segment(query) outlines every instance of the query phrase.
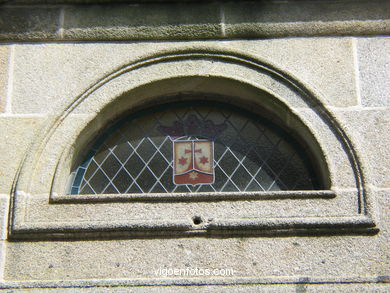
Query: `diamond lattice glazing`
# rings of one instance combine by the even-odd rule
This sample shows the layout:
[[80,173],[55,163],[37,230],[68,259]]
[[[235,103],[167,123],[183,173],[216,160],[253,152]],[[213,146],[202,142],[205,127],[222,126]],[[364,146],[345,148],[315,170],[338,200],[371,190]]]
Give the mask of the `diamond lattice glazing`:
[[[245,111],[240,111],[217,104],[211,106],[198,103],[187,104],[179,106],[157,108],[131,116],[112,127],[95,144],[84,161],[73,173],[73,182],[70,193],[75,194],[134,193],[210,192],[297,190],[316,189],[315,179],[308,159],[291,136],[274,125]],[[214,183],[193,185],[174,185],[173,141],[192,140],[190,141],[205,140],[212,141],[214,148]]]

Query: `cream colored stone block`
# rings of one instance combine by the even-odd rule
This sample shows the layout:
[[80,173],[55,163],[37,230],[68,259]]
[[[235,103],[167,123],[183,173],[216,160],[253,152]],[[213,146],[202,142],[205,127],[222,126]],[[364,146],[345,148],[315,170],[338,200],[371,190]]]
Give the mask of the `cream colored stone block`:
[[42,117],[29,117],[7,116],[0,116],[0,152],[1,156],[0,163],[0,193],[9,193],[18,168],[25,154],[25,152],[33,140],[36,131],[43,119]]
[[338,111],[337,115],[346,129],[358,151],[360,156],[364,160],[363,164],[366,169],[366,177],[368,184],[378,187],[390,187],[390,147],[389,149],[390,139],[389,135],[390,131],[390,118],[389,113],[390,109],[369,110],[343,111]]
[[150,224],[165,222],[174,222],[185,223],[190,227],[193,223],[193,217],[200,217],[206,226],[215,222],[220,222],[224,219],[231,220],[255,220],[261,218],[265,220],[280,217],[303,218],[320,217],[326,215],[331,217],[344,216],[353,216],[357,210],[356,195],[346,192],[339,192],[335,199],[305,199],[297,203],[297,199],[272,199],[272,195],[268,200],[216,201],[206,201],[200,202],[192,201],[176,202],[172,201],[130,202],[102,203],[94,202],[92,197],[90,202],[78,203],[53,204],[47,205],[47,195],[36,195],[28,198],[29,208],[24,219],[27,223],[49,224],[53,226],[64,224],[82,226],[83,222],[98,223],[109,223],[113,224],[123,222]]
[[4,287],[1,284],[1,283],[4,278],[5,261],[6,245],[6,241],[4,240],[0,240],[0,288]]
[[9,201],[10,196],[6,194],[0,194],[0,241],[5,240],[7,237],[8,215]]
[[[379,189],[375,190],[375,198],[374,202],[375,208],[375,214],[378,220],[378,222],[382,232],[386,235],[384,236],[390,237],[390,216],[389,218],[390,210],[390,190],[388,189]],[[390,251],[390,242],[386,243],[383,243],[389,247],[388,251]],[[386,259],[387,263],[390,263],[390,261],[388,258]]]
[[[274,64],[277,68],[294,76],[316,92],[323,103],[340,107],[356,105],[357,100],[351,39],[323,38],[299,38],[297,39],[269,40],[237,41],[177,42],[152,43],[90,44],[73,44],[15,45],[15,73],[13,87],[13,108],[16,113],[46,113],[51,112],[57,107],[64,107],[94,84],[112,72],[127,64],[137,61],[142,57],[181,50],[192,50],[227,51],[246,55]],[[207,68],[199,68],[199,71],[207,71]]]
[[[309,88],[320,94],[320,98],[323,103],[331,106],[342,107],[352,106],[357,104],[357,95],[355,78],[355,71],[353,55],[353,46],[351,38],[296,38],[294,39],[280,39],[264,41],[243,42],[236,44],[236,48],[240,46],[247,54],[250,53],[266,60],[270,60],[282,70],[291,74],[300,81],[308,85]],[[225,42],[218,45],[230,47],[229,42]]]
[[390,106],[390,37],[379,37],[377,38],[368,38],[358,39],[358,52],[360,87],[362,103],[363,106],[369,107]]
[[0,45],[0,113],[5,111],[7,97],[8,73],[8,61],[9,47],[4,45]]
[[[12,242],[7,245],[5,280],[60,280],[83,279],[137,279],[142,278],[163,279],[168,277],[158,275],[158,270],[165,268],[207,268],[212,269],[229,268],[233,269],[235,278],[246,277],[297,277],[301,276],[335,278],[350,278],[362,276],[375,276],[388,274],[388,268],[383,258],[388,252],[387,238],[381,233],[376,236],[364,237],[360,236],[302,237],[213,238],[203,238],[153,239],[138,239],[107,241],[35,242]],[[208,276],[204,278],[206,282],[212,278]]]

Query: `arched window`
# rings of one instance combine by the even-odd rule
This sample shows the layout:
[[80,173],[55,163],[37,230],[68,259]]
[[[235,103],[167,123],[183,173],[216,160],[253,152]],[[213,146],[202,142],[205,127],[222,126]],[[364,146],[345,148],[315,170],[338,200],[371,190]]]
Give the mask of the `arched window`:
[[[283,71],[269,64],[231,52],[175,52],[131,63],[106,76],[68,104],[43,125],[21,164],[12,193],[10,235],[15,238],[48,237],[79,237],[85,233],[94,237],[186,236],[207,233],[215,235],[266,235],[283,233],[376,232],[375,224],[368,211],[365,181],[359,158],[349,137],[332,112],[325,108],[317,93]],[[212,67],[213,71],[198,72],[207,65]]]
[[157,106],[134,113],[107,129],[105,133],[99,137],[83,161],[72,174],[70,194],[160,193],[197,192],[233,192],[256,191],[298,190],[308,190],[319,189],[320,185],[317,179],[307,151],[296,139],[285,130],[266,119],[249,111],[218,102],[188,101]]

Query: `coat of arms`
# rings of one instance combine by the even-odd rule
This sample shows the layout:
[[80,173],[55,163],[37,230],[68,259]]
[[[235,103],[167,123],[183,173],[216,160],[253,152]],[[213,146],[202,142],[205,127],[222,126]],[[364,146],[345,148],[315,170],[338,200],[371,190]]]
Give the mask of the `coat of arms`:
[[187,140],[185,141],[181,141],[173,142],[173,147],[174,175],[173,180],[176,185],[184,184],[190,184],[194,185],[201,184],[212,184],[214,181],[214,174],[213,141],[199,141]]
[[214,168],[214,140],[220,133],[226,129],[227,125],[223,124],[216,125],[211,120],[201,121],[192,113],[184,122],[174,121],[172,126],[160,126],[159,130],[171,138],[173,145],[173,182],[177,185],[188,185],[213,184],[215,179]]

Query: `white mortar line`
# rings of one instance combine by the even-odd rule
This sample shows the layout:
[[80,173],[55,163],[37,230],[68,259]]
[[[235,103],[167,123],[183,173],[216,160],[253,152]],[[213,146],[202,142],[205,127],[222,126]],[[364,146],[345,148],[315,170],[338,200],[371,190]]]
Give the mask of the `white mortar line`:
[[[359,106],[344,107],[326,106],[329,110],[342,111],[348,112],[349,111],[369,111],[376,110],[381,111],[386,110],[386,111],[390,110],[390,107],[388,106],[369,107]],[[297,109],[302,109],[300,108],[299,108]]]
[[390,187],[380,187],[370,184],[369,183],[368,187],[376,191],[386,191],[386,192],[390,191]]
[[225,17],[224,6],[225,5],[221,4],[220,9],[220,17],[221,21],[220,23],[221,27],[221,31],[222,37],[225,37],[226,36],[225,25]]
[[[0,118],[6,117],[23,118],[45,118],[54,117],[52,116],[54,115],[50,113],[0,113]],[[73,118],[74,117],[86,117],[94,115],[90,113],[74,113],[76,114],[71,114]],[[53,114],[55,115],[57,115],[58,114]]]
[[357,44],[357,40],[356,38],[352,38],[352,44],[353,58],[355,73],[356,92],[357,98],[357,104],[360,106],[362,106],[361,94],[360,87],[360,77],[359,64],[358,55]]
[[23,118],[28,118],[32,117],[33,118],[43,118],[51,116],[49,114],[41,113],[34,113],[22,114],[16,113],[18,114],[8,113],[2,113],[4,114],[0,114],[0,118],[5,117]]
[[5,248],[6,242],[5,240],[0,240],[0,241],[3,245],[3,246],[0,251],[0,280],[4,280],[5,264],[6,259],[5,254],[6,246]]
[[5,246],[6,242],[5,240],[7,236],[7,229],[8,217],[9,201],[9,197],[6,193],[5,195],[1,194],[0,197],[4,197],[5,198],[5,202],[4,215],[1,215],[2,219],[0,223],[1,227],[3,230],[0,236],[0,240],[3,245],[3,246],[0,251],[0,280],[4,280],[5,262],[6,259],[5,254]]
[[65,8],[63,7],[62,6],[60,10],[59,21],[59,25],[58,34],[59,38],[61,38],[62,40],[64,33],[63,34],[64,29],[64,25],[65,13]]
[[14,65],[14,57],[15,45],[10,45],[9,51],[8,66],[8,72],[7,89],[6,98],[5,113],[12,113],[12,99],[13,85]]
[[[0,240],[5,240],[7,236],[7,227],[8,217],[9,199],[9,195],[7,194],[1,194],[0,197],[5,199],[5,202],[4,215],[0,215],[2,218],[0,222],[0,225],[3,231],[2,232],[0,236]],[[1,272],[0,275],[1,277]]]

